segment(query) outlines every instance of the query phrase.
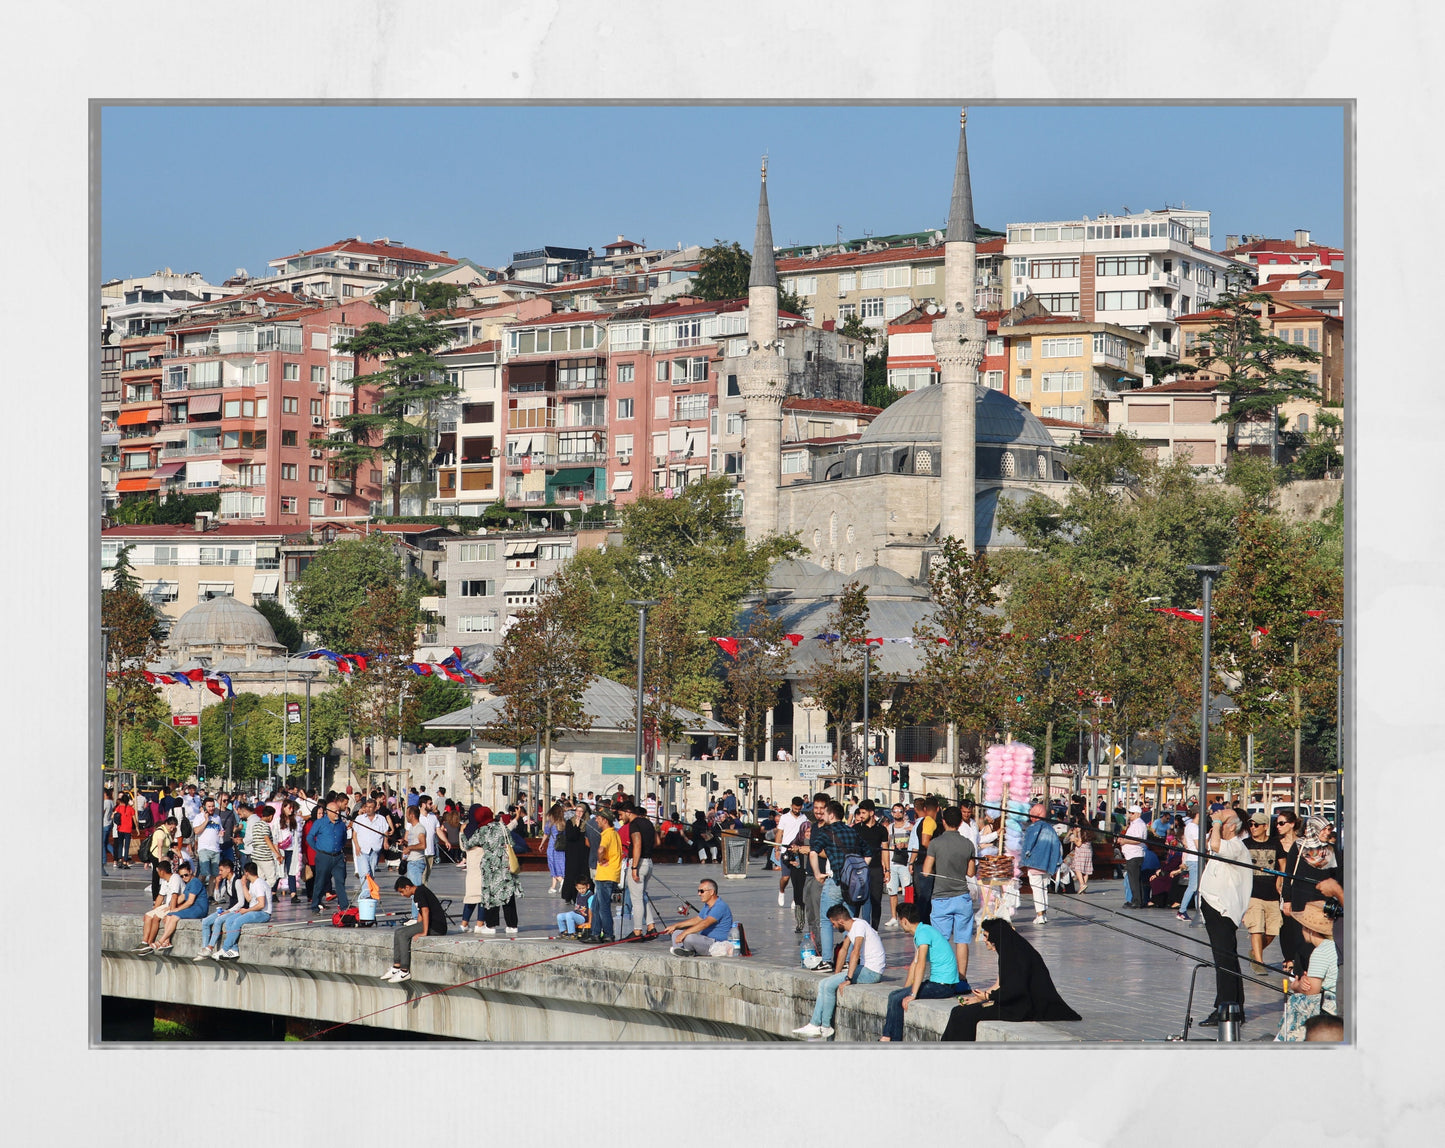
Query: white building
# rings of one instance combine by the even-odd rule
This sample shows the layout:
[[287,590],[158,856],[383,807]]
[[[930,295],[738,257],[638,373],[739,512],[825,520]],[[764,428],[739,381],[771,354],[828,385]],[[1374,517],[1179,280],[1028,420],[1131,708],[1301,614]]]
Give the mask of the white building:
[[1077,316],[1085,322],[1107,322],[1146,333],[1148,355],[1177,358],[1181,347],[1175,321],[1181,315],[1207,308],[1234,274],[1253,282],[1253,269],[1241,261],[1209,250],[1210,212],[1170,209],[1090,219],[1009,224],[1003,253],[1010,260],[1011,302],[1016,305],[1032,293],[1054,315]]
[[502,496],[501,470],[498,464],[502,439],[500,413],[503,409],[499,342],[493,339],[446,352],[438,356],[447,368],[447,381],[460,388],[461,393],[447,403],[438,420],[439,439],[436,452],[437,482],[429,509],[431,514],[477,516]]
[[520,533],[493,532],[444,541],[445,559],[440,572],[446,591],[438,604],[443,626],[434,644],[443,647],[498,643],[513,616],[534,605],[540,587],[577,552],[578,538],[574,532],[545,531]]

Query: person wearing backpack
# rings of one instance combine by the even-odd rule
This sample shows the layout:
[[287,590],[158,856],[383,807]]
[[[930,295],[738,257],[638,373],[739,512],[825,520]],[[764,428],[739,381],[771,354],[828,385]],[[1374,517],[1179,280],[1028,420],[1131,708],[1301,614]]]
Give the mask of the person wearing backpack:
[[945,940],[953,943],[958,969],[958,980],[966,979],[969,955],[969,944],[974,934],[974,908],[968,882],[976,870],[976,852],[972,841],[960,832],[963,819],[960,807],[950,806],[942,812],[943,830],[930,841],[928,854],[924,862],[924,872],[933,876],[934,884],[931,906],[931,924]]
[[153,899],[158,896],[162,878],[158,867],[160,862],[168,862],[170,852],[174,844],[177,830],[177,819],[172,815],[141,841],[138,852],[141,861],[152,866],[151,894]]
[[863,842],[854,828],[843,821],[845,811],[842,804],[833,799],[823,806],[823,824],[813,832],[810,862],[814,877],[820,884],[819,907],[819,959],[826,964],[832,964],[834,952],[834,930],[827,912],[836,904],[848,904],[851,917],[860,917],[868,898],[868,874]]

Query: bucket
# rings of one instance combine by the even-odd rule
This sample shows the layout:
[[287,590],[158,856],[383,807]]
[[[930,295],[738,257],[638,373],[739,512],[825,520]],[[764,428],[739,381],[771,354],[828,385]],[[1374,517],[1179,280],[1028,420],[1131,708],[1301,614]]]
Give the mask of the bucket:
[[364,898],[357,901],[359,921],[375,923],[378,903],[375,899]]

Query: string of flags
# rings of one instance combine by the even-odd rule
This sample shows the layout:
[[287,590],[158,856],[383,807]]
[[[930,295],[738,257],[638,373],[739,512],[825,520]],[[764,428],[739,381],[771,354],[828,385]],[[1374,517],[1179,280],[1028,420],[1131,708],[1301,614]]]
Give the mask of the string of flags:
[[[1153,612],[1161,613],[1195,622],[1202,622],[1204,618],[1202,611],[1197,611],[1171,607],[1153,608]],[[1307,610],[1303,612],[1308,616],[1317,619],[1322,619],[1326,617],[1326,610]],[[1269,627],[1260,626],[1255,628],[1259,634],[1266,636],[1269,632]]]
[[[440,662],[408,662],[405,667],[418,676],[431,676],[444,677],[455,682],[483,682],[487,680],[466,667],[462,660],[460,648],[454,647],[452,654]],[[326,658],[331,661],[342,675],[367,670],[371,662],[387,656],[373,651],[364,651],[342,655],[323,648],[308,652],[304,657],[308,659]]]
[[155,673],[142,669],[142,675],[148,684],[173,684],[184,685],[187,689],[194,688],[193,683],[200,683],[219,697],[234,698],[235,693],[230,676],[224,673],[207,671],[201,668],[194,668],[189,670],[166,673]]

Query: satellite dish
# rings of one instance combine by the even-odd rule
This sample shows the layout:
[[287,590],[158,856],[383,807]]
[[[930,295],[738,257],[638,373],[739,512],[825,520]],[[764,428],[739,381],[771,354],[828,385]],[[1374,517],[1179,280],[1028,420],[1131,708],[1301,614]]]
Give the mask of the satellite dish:
[[564,511],[563,514],[564,521],[570,524],[572,521],[572,516],[570,511]]

